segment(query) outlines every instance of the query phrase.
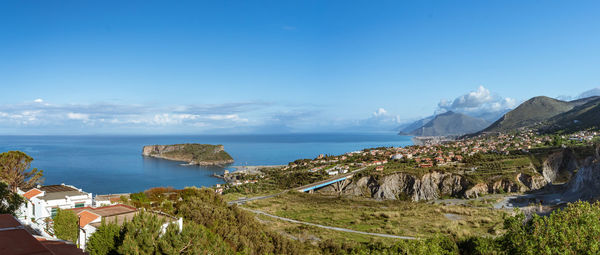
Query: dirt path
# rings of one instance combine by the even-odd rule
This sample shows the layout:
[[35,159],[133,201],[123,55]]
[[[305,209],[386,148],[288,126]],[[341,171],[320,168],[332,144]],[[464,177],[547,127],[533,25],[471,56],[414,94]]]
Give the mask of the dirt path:
[[274,215],[261,211],[242,207],[238,207],[256,214],[262,215],[284,221],[300,224],[308,225],[317,227],[327,229],[344,232],[360,234],[375,236],[381,237],[401,239],[411,240],[415,240],[419,238],[405,236],[401,236],[386,234],[366,232],[348,229],[336,227],[328,226],[312,223],[299,221]]

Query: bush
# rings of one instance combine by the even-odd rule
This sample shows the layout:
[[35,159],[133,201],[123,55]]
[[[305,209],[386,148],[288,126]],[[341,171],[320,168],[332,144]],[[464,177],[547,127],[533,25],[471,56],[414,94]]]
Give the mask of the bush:
[[99,255],[118,254],[117,249],[122,242],[121,227],[113,223],[105,223],[103,219],[101,226],[90,237],[86,245],[86,250],[92,255]]
[[76,214],[72,211],[68,210],[64,210],[58,209],[56,216],[54,218],[54,223],[53,227],[55,235],[60,239],[66,240],[71,242],[76,243],[79,229],[78,222],[78,218]]

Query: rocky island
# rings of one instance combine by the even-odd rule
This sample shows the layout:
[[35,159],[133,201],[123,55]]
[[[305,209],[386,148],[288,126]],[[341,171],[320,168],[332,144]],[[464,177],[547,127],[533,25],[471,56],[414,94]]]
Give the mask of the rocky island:
[[186,162],[191,165],[210,166],[222,166],[230,164],[234,162],[233,158],[225,151],[223,145],[199,144],[192,144],[157,145],[152,145],[144,146],[143,149],[142,155],[145,156],[170,160]]

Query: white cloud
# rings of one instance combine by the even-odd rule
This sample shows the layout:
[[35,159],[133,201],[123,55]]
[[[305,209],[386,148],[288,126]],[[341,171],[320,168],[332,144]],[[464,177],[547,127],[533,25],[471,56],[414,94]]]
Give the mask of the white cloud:
[[376,117],[387,115],[387,111],[383,108],[378,108],[376,112],[375,112],[372,114]]
[[68,119],[77,120],[89,120],[89,114],[77,113],[70,112],[66,114]]
[[241,118],[236,114],[230,114],[228,115],[210,115],[206,118],[213,120],[229,120],[239,122],[248,122],[248,119],[242,118]]
[[436,112],[452,111],[466,113],[478,117],[483,117],[492,120],[500,114],[516,107],[519,102],[512,98],[504,98],[494,94],[488,89],[483,86],[479,86],[475,91],[472,91],[458,97],[453,100],[443,99],[438,103],[438,109]]
[[582,93],[578,96],[576,97],[579,99],[595,96],[600,96],[600,88],[593,88],[593,89],[586,91]]
[[43,99],[39,98],[37,99],[35,99],[34,102],[37,103],[42,103],[45,101]]

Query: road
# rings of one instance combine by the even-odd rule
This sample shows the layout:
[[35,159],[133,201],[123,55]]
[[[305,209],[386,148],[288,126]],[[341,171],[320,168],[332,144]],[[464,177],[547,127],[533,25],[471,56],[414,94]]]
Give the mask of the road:
[[261,215],[293,223],[313,226],[326,229],[337,231],[352,233],[367,235],[382,237],[391,238],[411,240],[419,239],[418,238],[406,236],[401,236],[386,234],[366,232],[349,229],[329,226],[295,220],[274,215],[262,211],[241,207],[239,208]]
[[252,201],[257,200],[265,199],[273,197],[278,196],[288,191],[288,190],[282,192],[270,195],[253,197],[249,198],[245,198],[227,202],[229,205],[236,204],[244,204],[244,203]]

